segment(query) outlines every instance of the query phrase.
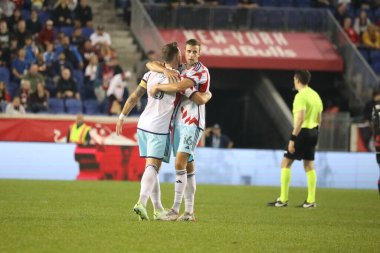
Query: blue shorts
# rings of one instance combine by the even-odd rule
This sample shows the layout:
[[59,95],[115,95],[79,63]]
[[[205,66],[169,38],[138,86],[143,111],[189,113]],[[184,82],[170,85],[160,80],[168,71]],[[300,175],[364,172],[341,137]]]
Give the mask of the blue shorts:
[[170,138],[169,134],[159,134],[153,133],[138,129],[137,131],[140,157],[151,158],[155,158],[167,163],[169,162],[171,149],[170,144]]
[[203,130],[196,126],[192,125],[193,126],[183,125],[176,125],[174,129],[173,142],[173,152],[175,157],[177,152],[180,152],[187,153],[190,155],[188,161],[188,162],[192,162],[194,159],[194,153],[195,149],[198,144],[203,132]]

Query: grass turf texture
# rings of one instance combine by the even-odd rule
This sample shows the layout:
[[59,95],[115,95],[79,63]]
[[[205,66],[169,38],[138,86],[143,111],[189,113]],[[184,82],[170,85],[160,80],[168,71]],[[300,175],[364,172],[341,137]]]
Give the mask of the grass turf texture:
[[[289,207],[279,209],[266,206],[266,202],[274,200],[279,192],[279,187],[221,186],[198,185],[196,200],[196,223],[163,222],[140,222],[132,210],[139,193],[139,183],[123,182],[83,182],[0,180],[0,252],[166,252],[328,252],[378,252],[380,245],[380,206],[378,193],[374,190],[351,190],[317,189],[318,208],[311,210],[301,209],[294,206],[302,203],[306,195],[306,188],[291,188],[290,193],[291,201]],[[170,208],[173,198],[173,184],[162,184],[163,204]],[[151,218],[153,213],[149,202],[148,211]]]

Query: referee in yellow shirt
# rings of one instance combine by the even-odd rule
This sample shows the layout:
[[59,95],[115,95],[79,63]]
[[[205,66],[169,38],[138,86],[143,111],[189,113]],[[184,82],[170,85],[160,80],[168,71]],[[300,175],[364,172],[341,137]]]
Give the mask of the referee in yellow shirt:
[[307,176],[308,192],[307,200],[299,207],[308,208],[315,208],[316,204],[315,197],[317,177],[314,168],[314,163],[315,149],[318,140],[319,126],[321,125],[323,105],[320,97],[316,91],[309,87],[309,84],[311,76],[310,72],[306,70],[295,71],[294,78],[294,87],[298,92],[294,99],[293,106],[293,121],[294,126],[291,137],[288,144],[287,150],[281,164],[281,193],[279,198],[274,202],[268,203],[268,205],[278,207],[286,207],[288,204],[288,197],[291,174],[291,166],[294,160],[303,160],[304,164],[304,168]]

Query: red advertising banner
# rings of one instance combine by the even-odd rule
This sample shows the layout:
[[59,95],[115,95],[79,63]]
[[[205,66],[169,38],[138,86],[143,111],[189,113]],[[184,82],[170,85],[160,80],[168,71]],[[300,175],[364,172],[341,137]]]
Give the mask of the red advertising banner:
[[[35,142],[66,142],[66,136],[70,125],[75,122],[75,116],[63,116],[51,115],[45,116],[26,115],[22,117],[12,117],[0,116],[0,141],[12,141]],[[90,133],[93,144],[110,145],[116,145],[137,146],[137,140],[136,135],[137,129],[137,119],[132,119],[124,124],[123,131],[123,136],[117,136],[115,130],[117,118],[99,117],[85,117],[85,123],[92,127]]]
[[212,31],[204,30],[161,29],[160,34],[166,43],[177,41],[183,48],[187,40],[193,38],[197,39],[201,44],[201,60],[206,66],[216,68],[240,68],[289,70],[300,69],[306,69],[324,71],[343,71],[343,61],[333,46],[323,34],[315,33],[279,32],[267,32],[215,30]]

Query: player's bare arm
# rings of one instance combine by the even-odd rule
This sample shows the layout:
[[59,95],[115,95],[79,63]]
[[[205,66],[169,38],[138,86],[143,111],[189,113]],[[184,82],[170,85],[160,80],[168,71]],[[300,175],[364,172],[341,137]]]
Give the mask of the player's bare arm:
[[191,97],[191,101],[199,105],[203,105],[207,103],[212,97],[212,93],[209,91],[205,92],[195,92]]
[[149,70],[154,71],[159,73],[163,73],[170,81],[170,79],[178,76],[178,72],[174,70],[166,68],[164,63],[163,62],[155,61],[151,61],[147,63],[146,66]]
[[[295,123],[296,123],[292,132],[293,137],[294,136],[298,136],[298,135],[301,130],[302,125],[304,121],[305,114],[305,110],[300,110],[302,111],[297,112],[297,119]],[[295,152],[294,141],[295,140],[290,140],[288,145],[288,149],[290,153],[294,153]]]
[[160,91],[168,93],[174,93],[186,90],[186,89],[194,86],[194,82],[190,79],[186,78],[183,78],[181,82],[165,84],[162,84],[154,86],[149,90],[149,94],[152,96],[153,96]]
[[138,85],[134,92],[128,97],[127,101],[126,101],[121,114],[117,122],[116,127],[116,131],[117,135],[120,135],[122,132],[122,128],[124,121],[124,119],[136,105],[142,96],[146,93],[146,89],[140,85]]

